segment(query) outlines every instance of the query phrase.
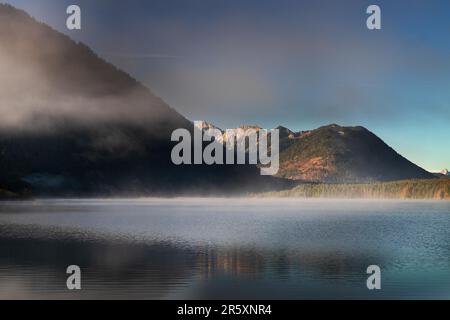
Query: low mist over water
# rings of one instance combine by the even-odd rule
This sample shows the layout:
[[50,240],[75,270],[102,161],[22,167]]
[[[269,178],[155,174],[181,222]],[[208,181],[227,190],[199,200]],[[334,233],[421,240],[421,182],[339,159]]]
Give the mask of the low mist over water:
[[[426,201],[392,201],[265,199],[180,199],[94,200],[44,200],[25,202],[5,202],[0,204],[0,298],[70,299],[74,298],[171,299],[184,298],[188,299],[217,298],[239,299],[362,298],[366,299],[393,298],[450,298],[450,202]],[[80,265],[82,272],[82,290],[74,293],[66,289],[66,268],[70,265]],[[368,265],[379,265],[382,270],[382,291],[369,291],[366,287]]]

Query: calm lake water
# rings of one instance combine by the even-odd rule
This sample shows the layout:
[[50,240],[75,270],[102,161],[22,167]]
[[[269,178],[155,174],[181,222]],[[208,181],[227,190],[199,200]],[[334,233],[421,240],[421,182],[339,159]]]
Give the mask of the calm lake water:
[[[450,299],[450,202],[414,201],[305,200],[286,199],[147,199],[143,200],[45,200],[26,202],[0,202],[0,299],[272,299],[307,299],[311,298],[366,299],[394,298],[409,299],[425,298]],[[382,268],[382,291],[369,291],[366,287],[366,267],[376,264]],[[68,291],[66,287],[66,268],[70,265],[79,265],[82,270],[82,291]]]

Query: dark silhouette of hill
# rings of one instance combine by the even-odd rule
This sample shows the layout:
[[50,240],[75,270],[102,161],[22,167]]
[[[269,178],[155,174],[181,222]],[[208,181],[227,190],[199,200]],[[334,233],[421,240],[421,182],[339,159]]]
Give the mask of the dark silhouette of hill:
[[296,180],[330,182],[358,182],[389,181],[409,179],[431,179],[435,177],[431,174],[403,157],[385,143],[373,133],[362,127],[343,127],[336,125],[329,125],[311,131],[303,132],[295,138],[291,138],[291,143],[280,153],[280,167],[279,176],[285,178]]
[[240,192],[264,188],[275,180],[260,176],[259,169],[254,166],[174,166],[170,157],[174,143],[170,141],[173,130],[183,127],[193,132],[193,124],[178,113],[127,74],[101,59],[85,45],[73,41],[68,37],[33,19],[25,12],[8,5],[0,5],[0,110],[2,114],[0,121],[0,189],[23,193],[54,195],[141,195],[193,193]]

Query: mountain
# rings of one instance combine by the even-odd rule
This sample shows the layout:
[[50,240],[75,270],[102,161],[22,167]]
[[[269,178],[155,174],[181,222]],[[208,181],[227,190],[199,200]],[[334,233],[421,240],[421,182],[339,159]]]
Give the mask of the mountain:
[[450,172],[446,169],[441,170],[443,171],[433,173],[436,177],[441,178],[450,178]]
[[295,180],[328,182],[332,183],[341,182],[358,182],[389,181],[409,179],[428,179],[435,178],[432,174],[414,164],[400,155],[369,130],[362,127],[344,127],[333,124],[309,131],[304,131],[286,138],[290,140],[289,143],[284,142],[285,148],[280,150],[280,170],[278,176],[283,178]]
[[184,128],[193,133],[193,124],[178,113],[132,77],[103,60],[84,44],[74,42],[68,37],[33,19],[25,12],[8,5],[0,5],[0,117],[0,189],[3,194],[20,193],[59,195],[90,195],[178,193],[188,190],[193,193],[213,192],[227,190],[239,192],[247,188],[254,189],[273,181],[260,176],[259,169],[254,166],[173,166],[170,156],[175,142],[171,142],[171,134],[175,129]]
[[[313,130],[295,132],[283,126],[278,126],[280,142],[280,169],[277,177],[288,180],[302,182],[354,183],[376,182],[415,179],[433,179],[435,176],[414,164],[400,155],[369,130],[362,127],[344,127],[333,124]],[[259,132],[261,127],[253,125],[246,125],[235,129],[241,129],[241,138],[251,132]],[[218,129],[223,133],[224,131],[209,123],[202,123],[201,130]],[[227,142],[226,134],[221,142]]]

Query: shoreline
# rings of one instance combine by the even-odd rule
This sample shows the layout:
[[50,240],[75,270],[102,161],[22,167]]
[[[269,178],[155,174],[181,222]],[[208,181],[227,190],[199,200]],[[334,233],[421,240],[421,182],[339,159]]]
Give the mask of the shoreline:
[[76,195],[65,196],[61,195],[46,195],[18,194],[0,188],[0,203],[6,201],[64,200],[68,201],[77,200],[123,200],[138,201],[154,199],[193,199],[197,198],[208,199],[243,199],[248,198],[255,199],[278,198],[315,199],[370,200],[427,200],[450,201],[450,179],[440,178],[442,179],[424,180],[404,180],[402,181],[346,184],[318,183],[302,183],[290,189],[276,191],[255,193],[253,192],[240,195],[232,194],[193,194],[189,195],[185,193],[165,195],[164,194],[134,195],[101,195],[101,194],[89,196],[83,195],[76,196]]
[[253,196],[263,198],[307,198],[326,199],[363,199],[396,200],[435,200],[450,201],[450,179],[435,179],[431,180],[409,180],[386,182],[381,182],[354,184],[315,184],[311,183],[301,184],[291,189],[281,191],[253,194]]

